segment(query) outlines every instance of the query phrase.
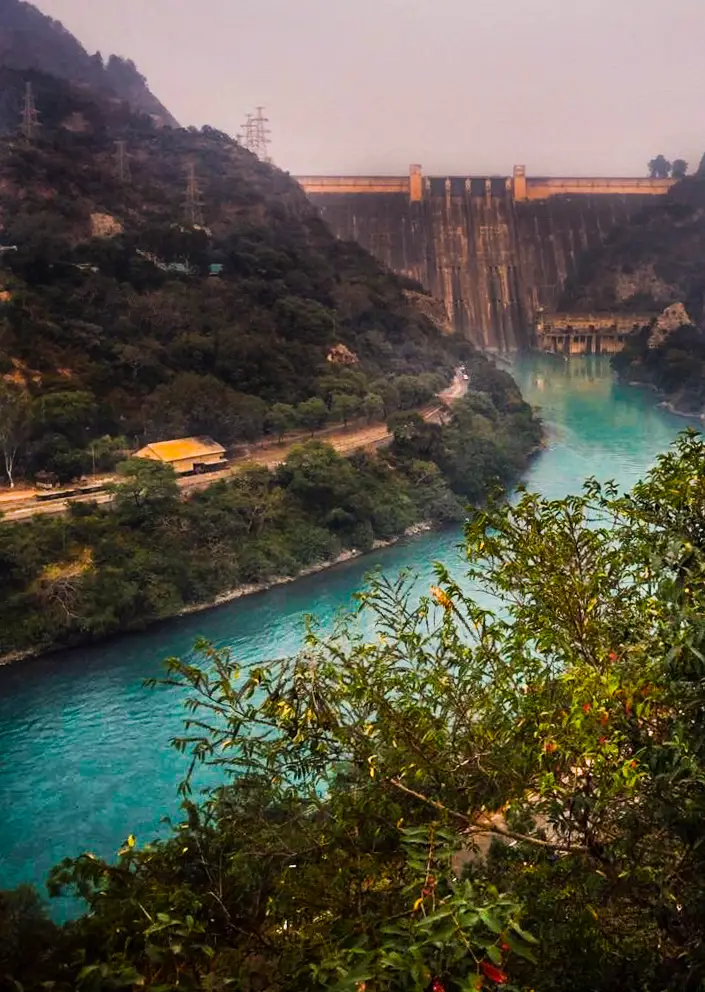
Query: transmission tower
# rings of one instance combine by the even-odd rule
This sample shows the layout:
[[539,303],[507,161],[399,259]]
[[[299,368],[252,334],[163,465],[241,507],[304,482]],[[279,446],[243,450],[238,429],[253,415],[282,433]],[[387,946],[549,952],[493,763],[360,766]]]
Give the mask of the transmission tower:
[[248,113],[246,120],[242,126],[242,130],[237,136],[237,140],[242,146],[248,150],[252,150],[253,136],[253,115]]
[[29,141],[34,139],[40,126],[39,115],[35,104],[33,88],[31,81],[26,83],[21,129],[24,136]]
[[248,114],[241,133],[237,138],[243,146],[258,157],[261,161],[270,163],[269,148],[271,131],[267,126],[270,120],[264,116],[264,107],[256,107],[256,114]]
[[131,180],[131,173],[128,149],[126,140],[120,140],[116,142],[116,157],[117,175],[121,184],[129,184]]
[[202,227],[204,223],[202,208],[202,202],[200,196],[200,191],[196,175],[195,162],[189,164],[185,206],[186,218],[189,224],[194,227]]

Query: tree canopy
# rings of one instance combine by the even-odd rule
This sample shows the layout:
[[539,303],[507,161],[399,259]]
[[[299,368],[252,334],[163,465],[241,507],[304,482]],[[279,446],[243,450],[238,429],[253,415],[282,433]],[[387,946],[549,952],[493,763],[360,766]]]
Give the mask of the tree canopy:
[[[452,405],[446,426],[428,425],[435,444],[424,444],[423,431],[403,450],[396,439],[390,450],[373,455],[357,452],[347,459],[317,440],[295,446],[276,471],[251,466],[182,500],[172,468],[146,459],[130,459],[119,465],[111,506],[76,502],[65,518],[37,517],[21,525],[0,522],[0,653],[78,643],[149,623],[243,586],[297,574],[304,568],[337,558],[343,551],[368,551],[378,541],[395,539],[420,520],[438,524],[462,521],[464,505],[516,480],[542,437],[540,424],[523,400],[515,407],[516,386],[506,372],[486,370],[497,400],[483,393]],[[305,428],[317,426],[327,409],[323,400],[315,396],[294,412]],[[93,451],[99,464],[106,448],[114,458],[119,456],[104,439]],[[479,412],[478,395],[485,397],[485,408]]]
[[659,154],[647,164],[651,178],[667,178],[671,171],[672,166],[671,162],[666,159],[664,155]]

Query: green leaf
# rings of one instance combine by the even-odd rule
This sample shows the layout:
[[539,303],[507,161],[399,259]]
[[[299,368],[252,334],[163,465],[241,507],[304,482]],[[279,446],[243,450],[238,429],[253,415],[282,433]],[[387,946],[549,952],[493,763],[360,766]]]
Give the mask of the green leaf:
[[495,934],[499,934],[503,931],[503,927],[491,910],[482,907],[479,911],[479,917],[488,929]]
[[538,945],[538,941],[535,937],[524,930],[515,922],[509,922],[509,927],[524,941],[529,944]]

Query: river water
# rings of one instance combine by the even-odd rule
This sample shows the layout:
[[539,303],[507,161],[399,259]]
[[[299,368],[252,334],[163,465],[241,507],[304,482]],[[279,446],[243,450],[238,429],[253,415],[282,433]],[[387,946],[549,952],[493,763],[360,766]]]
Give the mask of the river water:
[[[0,890],[28,880],[41,884],[50,867],[66,856],[88,850],[109,857],[130,832],[146,842],[159,830],[162,816],[178,813],[177,787],[186,760],[168,747],[168,740],[182,728],[181,698],[172,690],[142,688],[143,679],[160,674],[164,657],[187,655],[200,634],[219,645],[229,645],[240,659],[247,661],[294,653],[300,645],[304,615],[312,612],[327,628],[338,611],[349,608],[368,571],[377,564],[394,576],[401,567],[414,570],[420,592],[433,583],[433,562],[441,561],[462,576],[461,530],[425,535],[342,566],[213,610],[160,625],[142,634],[126,636],[100,645],[0,668]],[[628,489],[685,426],[685,421],[659,408],[652,392],[615,384],[607,359],[586,357],[563,361],[550,356],[529,356],[516,360],[512,370],[527,400],[540,408],[547,430],[547,448],[534,462],[525,480],[529,487],[551,498],[577,491],[586,476],[615,480]]]

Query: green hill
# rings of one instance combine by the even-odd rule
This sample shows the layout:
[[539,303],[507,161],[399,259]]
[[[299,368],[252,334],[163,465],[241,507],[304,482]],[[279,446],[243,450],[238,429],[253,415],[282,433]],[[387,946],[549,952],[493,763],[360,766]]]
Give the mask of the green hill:
[[[89,87],[107,99],[127,102],[135,111],[151,115],[162,124],[177,126],[176,120],[154,95],[132,61],[112,54],[105,62],[100,53],[90,55],[76,38],[59,22],[43,13],[35,6],[22,0],[0,0],[0,67],[23,71],[38,70],[80,87]],[[12,109],[7,100],[0,99],[0,122],[3,127],[14,127]]]
[[566,309],[594,311],[636,310],[654,312],[653,324],[627,341],[624,351],[614,357],[613,364],[622,380],[647,384],[661,391],[678,411],[699,414],[705,407],[705,204],[705,159],[696,174],[677,183],[665,198],[656,198],[625,225],[614,230],[602,250],[585,256],[577,278],[567,289],[562,305]]
[[[4,69],[0,77],[6,101],[20,107],[26,81],[30,79],[42,125],[30,142],[16,132],[0,142],[0,212],[5,247],[0,278],[7,299],[0,307],[0,372],[32,396],[33,426],[19,466],[30,474],[44,468],[67,477],[86,467],[87,445],[92,438],[123,435],[131,445],[178,433],[211,433],[227,445],[259,436],[273,404],[295,405],[321,395],[330,406],[336,394],[353,397],[351,404],[390,412],[426,400],[459,360],[472,354],[468,343],[441,333],[413,304],[403,281],[386,271],[358,246],[335,240],[291,177],[255,157],[217,130],[158,128],[149,117],[44,75]],[[195,180],[190,203],[187,194],[189,175]]]
[[566,290],[562,305],[565,309],[604,310],[652,310],[657,313],[673,303],[682,302],[697,324],[705,323],[705,270],[701,261],[705,255],[705,170],[676,184],[665,197],[658,197],[633,216],[628,223],[612,231],[603,248],[585,256],[577,278]]

